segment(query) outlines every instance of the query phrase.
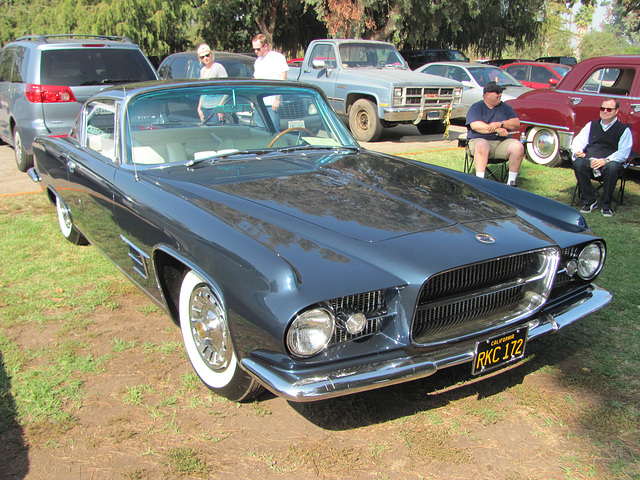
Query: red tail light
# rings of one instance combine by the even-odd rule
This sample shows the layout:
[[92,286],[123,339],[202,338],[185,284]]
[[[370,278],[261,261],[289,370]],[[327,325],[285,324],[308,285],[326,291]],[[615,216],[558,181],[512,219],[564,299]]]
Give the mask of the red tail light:
[[70,102],[76,102],[76,99],[69,87],[65,86],[38,85],[34,84],[26,84],[25,94],[28,101],[34,103],[47,103]]

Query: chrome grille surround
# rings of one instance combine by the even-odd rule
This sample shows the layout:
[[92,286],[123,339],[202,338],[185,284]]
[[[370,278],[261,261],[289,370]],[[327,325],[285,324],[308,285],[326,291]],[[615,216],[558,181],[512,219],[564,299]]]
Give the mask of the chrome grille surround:
[[359,312],[364,314],[367,319],[366,325],[362,332],[355,334],[350,334],[338,326],[334,329],[334,333],[329,343],[331,345],[364,337],[378,332],[382,323],[383,318],[388,314],[384,297],[384,291],[378,290],[334,299],[326,302],[328,307],[334,314]]
[[454,343],[483,334],[518,321],[532,314],[541,308],[549,297],[560,259],[560,250],[555,246],[510,256],[500,257],[487,261],[461,267],[433,275],[423,284],[412,321],[411,335],[413,343],[423,346],[435,346]]
[[394,102],[394,106],[420,106],[425,96],[425,106],[438,106],[447,107],[450,105],[461,103],[461,97],[455,95],[455,89],[451,87],[407,87],[403,88],[401,105]]

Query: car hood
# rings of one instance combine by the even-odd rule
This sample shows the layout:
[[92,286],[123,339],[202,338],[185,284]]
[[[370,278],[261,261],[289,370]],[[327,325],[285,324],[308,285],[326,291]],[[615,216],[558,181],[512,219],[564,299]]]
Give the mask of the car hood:
[[363,78],[365,77],[371,80],[377,80],[383,82],[388,82],[395,85],[427,86],[440,87],[463,87],[460,82],[450,79],[434,75],[396,68],[387,68],[355,68],[340,70],[339,77],[339,81],[343,81],[350,76],[359,77],[357,81],[361,83]]
[[522,86],[508,86],[503,92],[502,96],[502,100],[505,101],[517,98],[521,95],[534,89]]
[[234,223],[232,211],[241,211],[261,220],[279,225],[291,231],[315,228],[366,242],[378,242],[414,233],[446,228],[456,224],[503,219],[516,216],[516,209],[460,181],[410,160],[367,152],[363,154],[325,154],[298,156],[268,155],[257,160],[220,162],[216,164],[200,164],[191,169],[181,166],[155,172],[153,182],[166,183],[161,188],[176,189],[177,194],[198,204],[218,217],[228,215],[227,223]]

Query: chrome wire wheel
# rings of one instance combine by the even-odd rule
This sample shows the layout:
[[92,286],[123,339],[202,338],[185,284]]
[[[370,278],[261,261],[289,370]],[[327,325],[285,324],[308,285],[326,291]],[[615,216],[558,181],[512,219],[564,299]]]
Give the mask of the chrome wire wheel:
[[214,371],[221,371],[228,367],[233,355],[229,347],[229,335],[223,310],[219,302],[208,286],[198,286],[191,294],[190,307],[190,328],[193,341],[204,363]]

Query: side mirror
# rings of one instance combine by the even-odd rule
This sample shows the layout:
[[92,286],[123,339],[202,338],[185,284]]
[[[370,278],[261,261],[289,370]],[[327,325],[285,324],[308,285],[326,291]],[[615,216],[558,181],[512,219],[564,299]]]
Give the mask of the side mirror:
[[312,61],[312,65],[313,69],[322,69],[326,68],[326,65],[324,60],[315,58]]
[[557,85],[559,82],[559,80],[554,78],[550,78],[552,79],[549,79],[549,84],[553,86]]

